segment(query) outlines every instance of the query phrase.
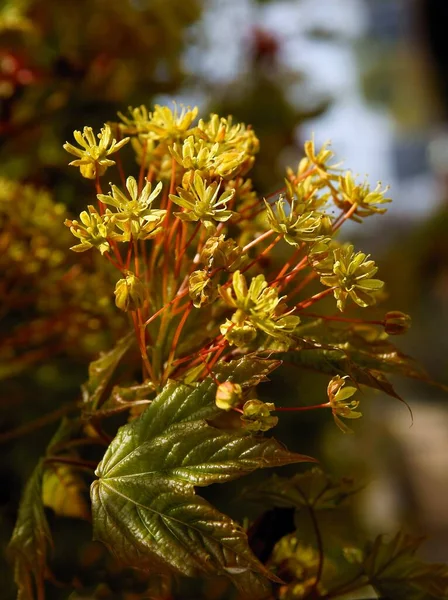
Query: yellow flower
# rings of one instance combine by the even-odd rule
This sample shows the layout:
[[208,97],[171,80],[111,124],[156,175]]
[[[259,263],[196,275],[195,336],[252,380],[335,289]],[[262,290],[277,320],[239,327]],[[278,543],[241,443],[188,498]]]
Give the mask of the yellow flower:
[[214,221],[221,222],[225,222],[232,216],[233,212],[227,209],[227,204],[232,198],[235,192],[234,190],[227,190],[219,194],[220,186],[216,181],[208,185],[198,172],[195,172],[194,179],[188,190],[181,187],[177,188],[178,195],[170,194],[170,200],[186,210],[183,212],[174,213],[179,219],[191,222],[202,221],[206,228],[212,231],[215,229]]
[[356,203],[356,209],[351,218],[357,222],[361,222],[362,218],[375,214],[381,214],[385,213],[387,209],[379,205],[391,202],[391,198],[384,197],[389,188],[387,187],[382,190],[380,182],[373,191],[367,182],[360,184],[356,184],[351,172],[346,172],[343,177],[339,177],[339,182],[342,198],[342,200],[335,196],[335,200],[337,205],[346,212]]
[[[208,143],[202,140],[196,140],[192,134],[183,143],[181,147],[175,144],[170,149],[171,154],[178,164],[188,171],[198,171],[205,177],[209,179],[217,176],[226,179],[233,177],[238,173],[248,157],[244,152],[233,148],[227,148],[225,144],[213,143]],[[188,172],[183,179],[188,180]]]
[[148,181],[139,195],[137,181],[132,177],[128,177],[126,181],[126,185],[128,196],[121,191],[115,184],[111,186],[112,194],[98,194],[97,197],[102,203],[109,205],[115,208],[117,212],[109,212],[111,220],[123,233],[113,236],[118,241],[128,241],[132,238],[145,240],[153,237],[159,233],[166,215],[166,210],[160,209],[154,209],[150,207],[162,190],[162,184],[160,181],[153,190],[150,182]]
[[349,296],[355,303],[364,308],[375,303],[376,299],[375,294],[382,289],[384,283],[380,280],[372,278],[378,270],[373,260],[369,260],[369,256],[361,252],[355,253],[352,245],[333,250],[333,255],[334,261],[332,267],[332,273],[324,273],[321,277],[321,281],[324,285],[334,288],[334,295],[337,301],[338,310],[343,311]]
[[352,433],[352,430],[343,423],[339,417],[343,417],[349,419],[356,419],[361,417],[362,413],[355,410],[359,405],[359,401],[349,399],[356,393],[357,389],[351,386],[344,387],[346,382],[347,377],[341,377],[338,375],[331,379],[327,388],[327,393],[335,422],[340,429],[345,433]]
[[124,132],[129,134],[144,133],[148,133],[151,119],[151,115],[146,106],[142,105],[136,108],[128,107],[128,111],[130,114],[130,118],[118,111],[119,118],[123,121],[124,125],[120,125],[120,127]]
[[210,237],[205,243],[200,255],[201,262],[206,265],[208,269],[223,268],[231,272],[240,268],[247,260],[247,255],[242,254],[242,248],[231,238],[226,240],[224,235]]
[[384,328],[386,333],[390,335],[399,335],[407,332],[411,325],[411,317],[408,315],[399,311],[390,311],[385,315],[384,322]]
[[304,173],[314,168],[323,180],[333,180],[338,178],[330,172],[338,168],[339,164],[328,164],[334,157],[334,153],[329,148],[330,143],[327,141],[317,153],[315,147],[314,140],[309,140],[304,143],[305,157],[300,161],[297,173],[298,177]]
[[99,215],[95,208],[89,204],[88,211],[81,212],[80,217],[80,221],[66,219],[64,223],[69,228],[73,235],[81,240],[81,243],[70,248],[72,250],[76,252],[83,252],[95,246],[103,254],[109,251],[110,247],[108,239],[111,235],[113,225],[110,220],[108,215]]
[[181,105],[181,109],[179,112],[176,104],[174,104],[174,111],[168,107],[159,105],[155,105],[155,109],[146,125],[148,131],[153,139],[162,140],[167,139],[171,140],[176,139],[185,135],[186,131],[190,128],[198,113],[198,108],[194,107],[193,109],[187,108]]
[[69,165],[80,167],[81,175],[86,178],[93,179],[104,174],[108,167],[114,165],[115,161],[106,158],[120,149],[128,142],[130,138],[124,138],[118,142],[112,138],[112,134],[110,126],[106,124],[98,135],[99,143],[97,141],[91,127],[84,127],[83,132],[78,131],[74,131],[75,140],[83,149],[77,148],[68,142],[63,145],[64,150],[79,158],[69,163]]
[[230,322],[228,319],[220,328],[221,332],[229,342],[239,346],[245,344],[246,340],[252,341],[255,337],[257,329],[272,337],[287,343],[292,342],[291,337],[300,322],[300,318],[284,312],[284,308],[281,303],[284,298],[279,298],[276,288],[270,287],[262,274],[253,278],[248,289],[245,277],[238,270],[233,273],[232,287],[220,287],[220,293],[227,305],[237,309]]
[[274,231],[283,235],[285,241],[291,245],[297,246],[302,242],[309,242],[321,240],[323,236],[330,228],[330,223],[328,217],[322,213],[309,209],[306,204],[292,201],[287,214],[284,208],[285,203],[283,197],[281,197],[275,204],[275,212],[269,203],[265,202],[269,227]]

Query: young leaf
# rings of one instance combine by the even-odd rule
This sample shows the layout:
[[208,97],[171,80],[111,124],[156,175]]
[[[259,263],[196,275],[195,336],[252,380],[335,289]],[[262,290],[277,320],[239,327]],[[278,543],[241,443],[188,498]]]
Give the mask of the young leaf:
[[[40,597],[43,590],[48,548],[53,542],[45,514],[42,495],[43,461],[40,461],[27,484],[21,502],[17,521],[7,551],[14,563],[15,580],[18,587],[18,599],[34,600],[35,596]],[[33,590],[35,586],[36,595]]]
[[321,344],[311,342],[307,342],[305,347],[297,351],[291,351],[281,354],[282,360],[305,368],[309,368],[319,372],[331,375],[339,375],[343,376],[347,375],[354,381],[359,384],[364,385],[383,392],[401,401],[402,399],[395,390],[391,383],[382,371],[362,365],[363,356],[357,355],[354,361],[352,355],[346,349],[328,346],[323,348]]
[[[273,577],[251,552],[243,529],[195,494],[194,486],[205,486],[230,480],[260,468],[282,465],[312,459],[289,452],[274,439],[247,435],[243,430],[229,432],[212,427],[203,419],[215,416],[218,409],[214,403],[216,384],[210,377],[195,387],[173,382],[167,385],[140,418],[121,428],[111,444],[97,470],[98,480],[92,484],[93,517],[95,537],[106,543],[123,561],[144,569],[171,569],[192,577],[201,572],[227,575],[243,589],[255,575]],[[263,361],[252,361],[245,359],[218,368],[220,379],[232,379],[241,385],[266,376],[269,366]]]
[[94,414],[100,418],[112,416],[131,409],[137,406],[146,406],[150,403],[154,393],[154,384],[151,382],[147,382],[126,387],[114,386],[109,397]]
[[292,507],[299,509],[309,506],[315,510],[324,510],[337,508],[350,496],[358,491],[351,480],[347,479],[335,481],[318,468],[314,468],[304,473],[295,475],[291,478],[283,478],[275,475],[244,492],[245,498],[261,503],[269,508],[276,507]]
[[83,493],[86,489],[86,485],[80,476],[68,465],[47,464],[43,475],[42,490],[42,497],[44,506],[51,508],[59,516],[77,518],[88,520],[90,519],[90,512],[88,504]]
[[312,337],[303,337],[297,350],[288,352],[280,356],[285,361],[331,375],[348,375],[359,384],[366,385],[401,400],[399,396],[385,374],[388,373],[418,380],[434,385],[438,385],[430,379],[422,367],[412,358],[404,354],[386,337],[375,328],[356,326],[344,328],[332,327],[319,318],[303,327],[312,331]]
[[391,541],[386,541],[383,536],[378,536],[366,557],[364,563],[364,570],[374,588],[382,595],[398,600],[424,600],[448,598],[448,566],[440,564],[429,564],[420,560],[415,554],[423,539],[418,538],[399,532]]
[[89,369],[89,378],[86,383],[82,386],[82,397],[85,407],[91,410],[95,410],[110,379],[119,362],[135,340],[134,333],[130,333],[119,340],[115,346],[109,351],[101,354],[99,358],[90,364]]

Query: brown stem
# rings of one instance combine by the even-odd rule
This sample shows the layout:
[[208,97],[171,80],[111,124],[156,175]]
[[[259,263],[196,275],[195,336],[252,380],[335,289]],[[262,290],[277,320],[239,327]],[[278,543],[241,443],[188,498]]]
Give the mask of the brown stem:
[[352,579],[328,592],[329,593],[324,596],[323,600],[329,600],[329,599],[361,589],[369,585],[369,581],[358,581],[365,575],[362,573],[357,573]]
[[61,442],[57,444],[51,446],[51,450],[55,455],[62,450],[64,450],[75,447],[90,445],[97,445],[108,446],[109,444],[106,440],[101,437],[86,437],[88,438],[83,438]]
[[24,424],[17,428],[7,432],[0,434],[0,444],[5,443],[22,436],[33,432],[45,426],[58,420],[62,417],[73,411],[77,410],[79,407],[78,401],[74,403],[69,404],[43,416],[29,423]]
[[314,313],[302,313],[303,316],[317,318],[329,321],[335,321],[351,323],[360,324],[370,324],[375,325],[384,326],[384,321],[374,320],[368,320],[353,318],[348,318],[336,316],[331,316],[321,315]]
[[108,261],[118,270],[123,273],[124,270],[122,266],[121,266],[116,262],[115,262],[107,251],[104,255]]
[[355,202],[348,211],[339,216],[338,218],[333,225],[332,230],[333,228],[333,232],[337,231],[342,225],[345,221],[351,217],[357,209],[358,206]]
[[324,553],[323,542],[319,526],[313,506],[308,505],[309,512],[316,538],[317,545],[319,557],[319,561],[315,581],[312,589],[316,591],[322,577],[324,562]]
[[90,471],[95,471],[98,465],[98,462],[92,461],[86,461],[84,460],[65,457],[57,457],[51,456],[45,458],[44,463],[58,463],[65,464],[84,469],[88,469]]
[[37,600],[45,600],[45,592],[44,579],[42,575],[38,574],[35,579],[36,582]]
[[220,357],[224,351],[227,346],[227,340],[224,340],[224,342],[218,350],[214,357],[212,359],[209,366],[210,368],[211,370],[217,362]]
[[158,316],[163,312],[171,305],[183,297],[188,293],[188,290],[184,290],[184,291],[174,297],[171,301],[166,304],[149,318],[143,325],[146,327],[148,325]]
[[138,187],[138,193],[140,194],[143,188],[143,184],[145,168],[145,165],[144,165],[146,157],[147,149],[147,140],[145,140],[144,143],[143,147],[141,163],[139,172]]
[[335,288],[331,287],[323,291],[296,305],[296,309],[299,310],[306,308],[311,305],[325,297],[333,292]]
[[275,411],[284,412],[295,412],[306,411],[324,408],[330,408],[332,404],[328,403],[324,403],[322,404],[309,406],[293,407],[281,407],[275,408]]
[[[278,274],[274,281],[271,282],[271,285],[276,284],[283,279],[287,279],[284,276],[288,269],[291,265],[297,258],[299,254],[304,246],[304,244],[303,244],[298,248],[296,250],[290,258],[284,265]],[[300,262],[299,265],[301,264]]]
[[182,330],[189,315],[193,307],[193,303],[191,303],[186,309],[177,327],[172,343],[170,351],[168,358],[167,365],[165,372],[166,378],[168,378],[170,371],[172,362],[175,354],[176,348],[180,338]]
[[178,258],[179,267],[178,271],[180,272],[180,262],[183,257],[184,254],[191,243],[196,236],[199,230],[201,224],[202,223],[198,222],[192,234],[188,240],[183,246],[180,251]]
[[256,245],[260,242],[264,240],[275,232],[271,229],[270,229],[253,240],[242,248],[243,252],[246,252],[251,248]]
[[303,289],[314,279],[316,278],[318,274],[314,271],[310,273],[300,281],[296,287],[288,294],[289,299],[290,299],[296,295]]
[[[242,269],[241,270],[242,274],[246,272],[264,256],[268,254],[277,243],[282,239],[282,235],[278,235],[258,256]],[[223,287],[229,286],[231,282],[229,280]]]

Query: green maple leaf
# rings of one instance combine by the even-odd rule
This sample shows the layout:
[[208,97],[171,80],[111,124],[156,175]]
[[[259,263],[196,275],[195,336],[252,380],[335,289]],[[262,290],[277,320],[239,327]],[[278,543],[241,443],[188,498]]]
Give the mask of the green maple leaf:
[[89,366],[89,377],[86,383],[82,387],[82,397],[85,409],[92,411],[96,409],[103,393],[109,381],[122,358],[132,345],[135,339],[134,335],[130,333],[119,340],[113,348],[107,352],[102,353],[98,359],[92,362]]
[[350,496],[360,490],[354,486],[353,481],[349,479],[335,480],[318,468],[314,468],[304,473],[298,474],[290,478],[285,478],[275,475],[244,492],[244,496],[249,499],[262,504],[267,507],[292,507],[298,509],[310,507],[316,510],[324,510],[337,508]]
[[[36,597],[43,598],[44,590],[44,581],[49,572],[47,561],[48,551],[53,547],[53,541],[46,515],[44,505],[50,506],[58,514],[89,518],[87,502],[81,497],[80,492],[83,482],[70,468],[46,463],[43,457],[38,463],[24,489],[15,526],[7,550],[7,554],[14,566],[15,581],[18,588],[18,600],[32,600]],[[64,418],[47,447],[46,456],[57,453],[59,444],[68,441],[73,433],[79,429],[79,422]],[[70,490],[66,483],[72,484]],[[59,476],[55,477],[56,472]]]
[[302,328],[303,333],[312,332],[311,336],[302,338],[297,349],[279,355],[280,358],[290,363],[330,375],[347,375],[354,381],[385,393],[403,402],[403,400],[396,391],[386,374],[391,374],[418,380],[445,389],[445,387],[431,380],[427,373],[410,357],[404,354],[388,339],[383,337],[373,328],[364,331],[356,327],[333,328],[319,318],[312,322],[305,324]]
[[[290,351],[279,355],[285,362],[300,366],[333,376],[338,375],[343,376],[347,375],[354,381],[359,384],[364,385],[383,392],[397,399],[402,400],[391,383],[383,372],[377,369],[384,367],[378,360],[376,364],[377,368],[366,366],[362,355],[349,353],[346,349],[329,346],[324,346],[318,343],[307,341],[303,348],[297,351]],[[367,364],[371,365],[371,361]]]
[[[256,469],[310,460],[306,457],[288,451],[274,439],[250,435],[243,430],[227,431],[213,427],[206,421],[220,413],[214,402],[216,384],[210,377],[195,387],[171,381],[166,386],[139,419],[121,428],[111,444],[97,470],[98,480],[92,484],[93,521],[95,537],[108,545],[122,561],[146,570],[173,570],[191,577],[202,573],[228,575],[237,585],[253,597],[265,594],[264,578],[276,579],[251,552],[244,530],[227,516],[221,513],[195,493],[195,487],[232,480]],[[244,358],[217,369],[217,376],[221,381],[230,379],[244,386],[262,379],[278,363]]]
[[295,508],[294,521],[300,540],[312,546],[316,543],[316,526],[318,526],[325,543],[326,548],[344,545],[357,541],[357,536],[353,531],[351,513],[346,500],[359,491],[360,487],[355,485],[351,479],[345,478],[338,480],[331,477],[317,467],[305,472],[286,479],[275,475],[243,491],[243,497],[268,509],[277,508]]
[[416,538],[400,532],[392,539],[387,542],[383,536],[378,536],[367,555],[364,562],[364,571],[370,582],[380,594],[398,600],[426,600],[448,598],[448,566],[441,564],[429,564],[424,562],[415,555],[418,548],[422,542],[422,538]]
[[42,497],[42,481],[44,470],[43,461],[40,461],[27,484],[21,501],[17,521],[7,551],[8,555],[14,563],[15,581],[18,587],[18,600],[31,600],[43,590],[48,550],[52,543],[52,539],[45,513]]

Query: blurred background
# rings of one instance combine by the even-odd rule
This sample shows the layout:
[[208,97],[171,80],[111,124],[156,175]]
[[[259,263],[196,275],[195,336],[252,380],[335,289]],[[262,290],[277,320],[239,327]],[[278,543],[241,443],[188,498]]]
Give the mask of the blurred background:
[[[413,329],[398,343],[401,349],[419,359],[433,379],[448,385],[448,36],[448,3],[444,0],[60,0],[4,0],[0,4],[0,294],[0,358],[2,437],[0,502],[2,513],[1,541],[6,543],[13,525],[22,486],[55,426],[54,422],[17,440],[8,440],[6,432],[52,412],[61,400],[76,400],[90,360],[126,327],[109,296],[108,273],[93,281],[96,265],[86,257],[82,275],[75,269],[78,262],[66,252],[69,242],[62,223],[67,212],[77,212],[89,201],[92,187],[71,168],[61,145],[86,124],[96,128],[130,106],[177,102],[199,106],[201,114],[213,111],[252,124],[262,144],[253,178],[257,191],[266,195],[281,186],[285,166],[299,162],[303,141],[314,135],[317,145],[331,139],[336,156],[358,175],[390,185],[393,203],[387,213],[360,226],[352,223],[345,232],[360,249],[374,253],[389,294],[382,308],[406,311],[413,317]],[[430,560],[448,561],[448,423],[447,394],[437,388],[397,381],[397,389],[413,407],[414,423],[404,405],[378,395],[363,399],[363,414],[354,436],[345,436],[319,415],[309,417],[307,440],[284,425],[294,450],[315,453],[329,471],[357,476],[366,484],[356,509],[367,532],[394,531],[401,526],[428,536],[425,552]],[[289,389],[303,389],[318,402],[325,390],[326,379],[304,374]],[[12,589],[6,572],[4,589]]]

